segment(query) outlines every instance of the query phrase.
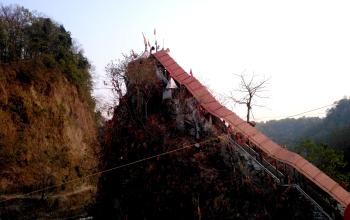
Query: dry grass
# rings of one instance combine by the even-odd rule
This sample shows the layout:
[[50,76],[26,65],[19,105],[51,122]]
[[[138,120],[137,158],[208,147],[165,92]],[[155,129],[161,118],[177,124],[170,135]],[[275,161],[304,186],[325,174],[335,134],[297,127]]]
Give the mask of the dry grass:
[[[77,87],[68,82],[64,75],[56,70],[41,72],[35,75],[41,76],[29,82],[23,82],[19,76],[20,71],[26,68],[22,66],[0,65],[0,72],[0,196],[6,194],[19,194],[55,184],[60,184],[68,180],[80,177],[93,172],[97,169],[97,155],[99,148],[97,140],[95,119],[87,100],[80,96]],[[52,190],[53,193],[66,194],[83,184],[79,182],[78,186],[67,186]],[[87,203],[86,195],[92,199],[93,193],[86,194],[82,193],[81,203]],[[97,180],[93,180],[91,187],[95,187]],[[79,196],[76,196],[75,203],[79,203]]]

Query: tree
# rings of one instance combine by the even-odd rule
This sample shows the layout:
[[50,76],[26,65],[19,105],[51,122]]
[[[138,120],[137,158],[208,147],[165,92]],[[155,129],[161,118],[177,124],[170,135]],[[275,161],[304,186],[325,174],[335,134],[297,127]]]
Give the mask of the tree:
[[329,146],[325,144],[317,144],[310,140],[302,140],[296,148],[296,152],[298,153],[314,164],[328,175],[333,178],[338,182],[341,183],[347,187],[349,184],[349,172],[344,172],[347,163],[344,159],[344,155],[343,152]]
[[[153,98],[162,94],[159,93],[161,84],[156,74],[156,63],[154,59],[140,57],[132,50],[129,55],[123,54],[122,60],[120,59],[107,65],[106,69],[107,75],[110,80],[110,84],[115,97],[114,101],[115,106],[120,104],[123,101],[128,101],[129,110],[133,112],[134,116],[138,121],[143,123],[144,120],[148,118],[149,115],[154,109],[149,108],[154,105],[154,101],[159,99]],[[109,85],[106,82],[105,85]]]
[[0,5],[0,62],[9,62],[22,59],[25,55],[25,51],[24,49],[26,42],[25,34],[23,27],[30,25],[33,20],[33,14],[28,10],[22,7],[18,6],[4,6]]
[[109,83],[107,82],[103,82],[106,86],[110,83],[112,87],[112,91],[114,96],[115,105],[119,104],[120,99],[123,97],[126,92],[126,84],[128,80],[126,75],[129,63],[138,57],[138,55],[132,51],[131,50],[130,54],[122,54],[122,58],[117,60],[118,61],[112,61],[106,66],[105,70],[109,79]]
[[266,86],[269,80],[269,77],[268,79],[264,78],[258,81],[256,79],[256,75],[252,75],[249,81],[247,81],[246,76],[242,74],[238,75],[234,74],[240,78],[239,88],[235,91],[239,92],[243,94],[241,98],[240,99],[236,99],[231,91],[231,96],[228,98],[239,104],[246,105],[247,109],[246,121],[250,123],[250,117],[253,105],[254,106],[258,106],[263,107],[254,103],[255,98],[266,98],[268,97],[261,96],[261,93],[265,92]]

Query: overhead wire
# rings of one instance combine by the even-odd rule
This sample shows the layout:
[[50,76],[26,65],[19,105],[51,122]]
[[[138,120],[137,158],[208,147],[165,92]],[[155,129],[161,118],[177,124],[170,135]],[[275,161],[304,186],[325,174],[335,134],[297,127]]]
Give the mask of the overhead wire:
[[267,117],[259,118],[256,120],[259,120],[271,118],[271,119],[278,118],[290,118],[298,116],[307,114],[308,113],[316,111],[322,109],[336,105],[336,103],[331,103],[333,104],[329,104],[324,106],[309,110],[299,113],[292,115],[287,116],[283,116],[273,117],[275,116]]
[[[107,169],[100,171],[81,177],[67,181],[63,183],[53,185],[41,188],[40,189],[29,192],[28,193],[18,194],[17,197],[23,197],[27,196],[41,192],[51,189],[57,188],[61,186],[69,184],[74,182],[78,182],[91,177],[99,175],[119,169],[126,167],[146,161],[179,151],[187,149],[192,147],[198,144],[202,144],[210,142],[214,140],[217,140],[221,138],[226,135],[220,135],[222,136],[217,136],[203,141],[194,143],[192,144],[186,145],[182,147],[171,150],[151,156],[147,157],[131,162],[120,165]],[[11,200],[16,199],[16,197],[12,197],[14,198],[5,199],[0,201],[0,204]]]
[[332,106],[336,104],[333,103],[328,105],[327,105],[317,108],[313,109],[303,112],[293,115],[287,117],[289,118],[290,117],[293,117],[305,114],[311,112],[326,108]]
[[[332,106],[336,105],[336,103],[331,103],[333,104],[330,104],[313,109],[305,111],[305,112],[298,113],[293,115],[285,116],[271,116],[259,118],[256,119],[253,114],[253,112],[251,112],[252,116],[255,119],[253,120],[259,121],[263,119],[270,119],[272,120],[277,119],[290,118],[302,115],[322,109]],[[112,90],[115,88],[111,87],[98,87],[93,89],[99,90],[102,89],[108,89]],[[319,113],[321,114],[317,114],[316,116],[322,116],[323,114]],[[223,95],[221,94],[217,93],[220,95]]]

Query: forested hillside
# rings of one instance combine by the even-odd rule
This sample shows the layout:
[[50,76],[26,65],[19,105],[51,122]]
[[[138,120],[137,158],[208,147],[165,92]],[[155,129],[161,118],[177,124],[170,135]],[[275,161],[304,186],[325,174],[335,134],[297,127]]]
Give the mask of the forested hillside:
[[336,107],[332,108],[328,111],[327,116],[323,121],[323,122],[319,127],[315,129],[314,135],[311,138],[319,142],[323,142],[335,147],[344,151],[349,162],[350,160],[350,99],[343,99],[338,101]]
[[299,141],[301,139],[305,137],[322,123],[322,119],[315,117],[309,118],[303,117],[296,119],[292,118],[288,118],[279,120],[273,120],[265,122],[259,123],[258,122],[257,126],[261,131],[280,144],[285,145],[292,149]]
[[292,118],[277,120],[273,120],[256,124],[258,125],[256,126],[267,135],[276,141],[281,144],[285,144],[290,148],[294,147],[303,139],[310,139],[316,142],[322,142],[330,145],[338,149],[344,150],[349,159],[350,157],[350,99],[345,98],[338,101],[335,106],[328,110],[326,117],[322,119],[314,117],[310,118],[306,117],[296,119]]
[[350,157],[350,99],[345,98],[338,101],[335,106],[328,110],[325,118],[307,118],[305,117],[297,119],[287,118],[289,119],[275,120],[269,121],[257,124],[257,127],[267,135],[274,139],[278,143],[286,145],[291,149],[298,152],[334,178],[345,185],[349,185],[350,181],[349,167]]
[[0,6],[0,201],[0,219],[46,219],[57,218],[72,213],[81,213],[84,207],[92,202],[96,186],[96,180],[90,179],[89,181],[66,185],[62,184],[73,179],[87,175],[95,171],[98,163],[97,156],[99,149],[96,132],[96,123],[94,111],[94,100],[91,95],[92,82],[90,72],[90,64],[79,49],[74,46],[70,33],[63,26],[56,23],[49,18],[43,17],[18,6]]

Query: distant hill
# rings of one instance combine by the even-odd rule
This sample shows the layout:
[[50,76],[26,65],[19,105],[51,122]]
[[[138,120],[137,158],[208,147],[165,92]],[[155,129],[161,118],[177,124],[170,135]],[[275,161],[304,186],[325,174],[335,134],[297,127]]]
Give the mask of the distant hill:
[[303,117],[298,119],[290,118],[278,120],[273,120],[257,124],[257,128],[258,128],[265,134],[277,142],[282,145],[286,145],[291,148],[292,148],[298,143],[300,139],[304,138],[309,135],[312,130],[322,124],[322,119],[317,117],[307,118]]
[[315,118],[307,118],[307,117],[296,119],[292,119],[273,120],[261,123],[258,123],[257,127],[264,133],[279,143],[286,145],[290,148],[294,148],[302,139],[309,139],[314,141],[317,143],[324,143],[344,152],[345,156],[348,161],[350,160],[350,99],[345,98],[338,101],[335,107],[328,110],[325,119]]

